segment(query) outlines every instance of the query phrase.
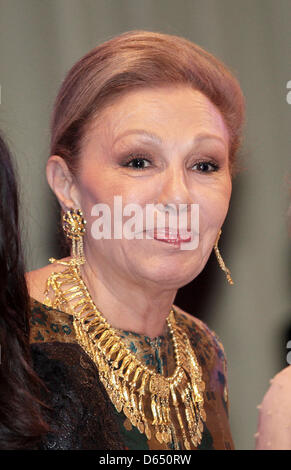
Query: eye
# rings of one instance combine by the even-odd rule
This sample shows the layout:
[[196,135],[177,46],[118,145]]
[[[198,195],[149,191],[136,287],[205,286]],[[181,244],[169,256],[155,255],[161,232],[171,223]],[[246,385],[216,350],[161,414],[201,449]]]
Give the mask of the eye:
[[[122,166],[130,168],[141,171],[149,168],[152,164],[151,160],[142,155],[134,155],[127,159],[122,165]],[[218,171],[219,166],[216,162],[203,160],[194,164],[191,168],[201,173],[208,173]]]
[[195,163],[192,168],[198,167],[197,168],[200,173],[206,173],[218,171],[219,167],[219,165],[211,161],[202,161]]
[[[141,157],[132,157],[124,163],[121,165],[123,166],[131,168],[138,170],[142,170],[149,167],[151,164],[150,160],[147,159],[141,156]],[[147,166],[146,164],[147,162]]]

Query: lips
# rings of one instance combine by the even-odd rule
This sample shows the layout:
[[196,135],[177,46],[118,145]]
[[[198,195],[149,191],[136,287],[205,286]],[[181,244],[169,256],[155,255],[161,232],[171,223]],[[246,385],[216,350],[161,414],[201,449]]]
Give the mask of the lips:
[[150,238],[153,238],[157,240],[173,244],[177,244],[189,242],[192,240],[192,235],[189,231],[181,229],[175,230],[176,229],[167,228],[167,227],[163,229],[159,229],[147,230],[146,232]]

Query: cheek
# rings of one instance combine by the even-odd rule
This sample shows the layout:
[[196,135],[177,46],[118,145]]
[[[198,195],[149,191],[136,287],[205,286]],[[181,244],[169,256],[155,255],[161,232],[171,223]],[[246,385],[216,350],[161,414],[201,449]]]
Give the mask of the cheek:
[[[113,234],[115,211],[117,211],[116,217],[121,215],[122,219],[122,223],[126,222],[130,216],[124,216],[122,213],[126,204],[134,203],[143,206],[147,196],[146,192],[140,192],[128,182],[127,183],[118,178],[103,172],[102,178],[93,171],[85,171],[79,181],[79,190],[81,206],[85,218],[87,223],[86,228],[87,233],[91,235],[91,230],[93,225],[98,219],[103,218],[105,226],[99,230],[109,230]],[[97,247],[103,250],[112,250],[112,245],[109,240],[103,242],[100,240]],[[97,204],[106,206],[103,208],[99,206],[100,212],[97,213],[98,208],[95,208],[92,216],[92,210]],[[113,247],[119,250],[123,246],[117,242]],[[115,196],[121,196],[121,200],[118,198],[114,199]]]
[[93,167],[94,168],[88,168],[84,171],[79,179],[79,188],[81,196],[82,201],[84,206],[88,207],[98,203],[111,204],[114,194],[120,194],[118,183],[107,174],[103,171],[97,170]]
[[201,228],[212,227],[218,228],[222,225],[224,221],[228,211],[231,193],[231,183],[218,190],[214,191],[209,191],[201,196],[199,202],[199,209],[201,225]]

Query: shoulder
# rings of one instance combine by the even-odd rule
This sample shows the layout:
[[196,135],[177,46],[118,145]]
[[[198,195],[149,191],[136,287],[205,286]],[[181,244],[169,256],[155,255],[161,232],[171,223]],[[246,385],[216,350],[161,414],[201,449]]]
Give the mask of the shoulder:
[[[53,341],[70,342],[75,342],[75,336],[73,324],[73,317],[66,313],[47,306],[43,303],[47,280],[52,272],[58,272],[64,270],[64,266],[59,264],[50,264],[43,267],[26,273],[25,275],[30,298],[30,342],[49,342]],[[65,258],[62,260],[66,260],[69,258]]]
[[223,346],[220,340],[214,331],[209,328],[203,321],[185,312],[174,305],[174,308],[177,313],[175,317],[177,325],[185,331],[186,331],[194,351],[197,357],[198,362],[201,367],[203,372],[203,376],[208,394],[208,400],[213,398],[212,392],[217,392],[220,394],[227,416],[229,411],[227,362]]
[[263,398],[262,402],[258,407],[259,411],[258,422],[258,431],[256,435],[256,450],[267,449],[273,449],[280,450],[291,449],[291,437],[290,433],[291,413],[291,400],[290,396],[291,380],[291,366],[288,366],[274,376],[274,378],[270,380],[270,385]]
[[30,298],[30,315],[29,319],[30,327],[30,343],[45,342],[76,342],[75,333],[73,323],[73,317],[67,313],[48,307],[37,300],[33,298]]
[[189,335],[189,338],[193,347],[199,350],[201,356],[205,356],[202,352],[206,353],[206,356],[210,353],[215,356],[218,361],[226,362],[226,359],[224,349],[222,343],[217,335],[213,330],[208,327],[206,323],[194,316],[184,311],[180,308],[174,305],[175,310],[177,313],[176,319],[178,326],[186,330]]
[[[48,278],[52,272],[58,272],[64,270],[64,266],[59,264],[49,264],[45,266],[28,272],[25,275],[27,285],[30,296],[31,297],[42,303],[44,299],[44,294],[46,286],[46,282]],[[68,260],[69,258],[63,258],[62,261]]]
[[291,414],[291,400],[290,396],[291,382],[291,366],[288,366],[275,375],[273,379],[270,380],[270,385],[266,393],[263,398],[262,404],[260,405],[260,409],[264,412],[269,412],[276,409],[280,403],[280,406],[285,405],[290,409],[289,414],[289,418]]

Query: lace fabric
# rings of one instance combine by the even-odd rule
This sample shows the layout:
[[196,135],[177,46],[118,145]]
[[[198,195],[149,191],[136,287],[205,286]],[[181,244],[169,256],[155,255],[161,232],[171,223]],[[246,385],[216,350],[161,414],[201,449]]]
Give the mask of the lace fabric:
[[56,343],[32,344],[32,354],[35,370],[43,381],[48,389],[43,398],[46,403],[50,408],[46,413],[45,417],[52,430],[50,431],[40,444],[39,449],[46,449],[65,450],[69,449],[80,450],[119,450],[124,448],[119,430],[114,417],[114,408],[109,400],[103,387],[98,378],[98,374],[94,364],[77,344]]

